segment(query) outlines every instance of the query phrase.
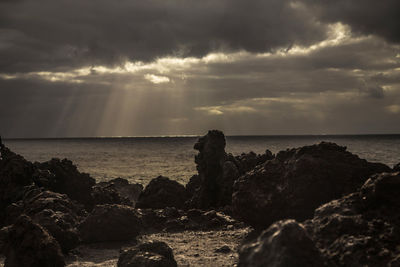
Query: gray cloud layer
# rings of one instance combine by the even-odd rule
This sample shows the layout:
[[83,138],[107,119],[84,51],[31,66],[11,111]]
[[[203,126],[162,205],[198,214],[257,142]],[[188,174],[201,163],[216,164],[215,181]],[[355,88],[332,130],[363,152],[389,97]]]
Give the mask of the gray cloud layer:
[[286,0],[277,0],[263,1],[259,0],[243,1],[238,0],[202,1],[188,0],[114,1],[106,0],[90,1],[68,0],[55,1],[49,0],[0,2],[0,19],[2,42],[0,70],[9,72],[39,70],[46,70],[58,67],[75,66],[83,64],[117,64],[125,60],[149,60],[167,55],[190,56],[203,56],[210,52],[221,50],[225,51],[242,49],[252,52],[264,52],[282,46],[297,44],[308,45],[325,37],[324,25],[316,24],[313,17],[304,8],[295,8]]
[[[375,1],[371,0],[333,1],[303,0],[299,1],[279,0],[260,1],[216,0],[197,1],[191,0],[112,1],[106,0],[88,1],[66,0],[0,1],[0,134],[11,137],[122,135],[199,134],[210,128],[219,128],[230,134],[377,133],[400,132],[400,125],[394,122],[400,120],[400,61],[399,28],[396,17],[400,2],[395,0]],[[134,65],[126,67],[127,60]]]

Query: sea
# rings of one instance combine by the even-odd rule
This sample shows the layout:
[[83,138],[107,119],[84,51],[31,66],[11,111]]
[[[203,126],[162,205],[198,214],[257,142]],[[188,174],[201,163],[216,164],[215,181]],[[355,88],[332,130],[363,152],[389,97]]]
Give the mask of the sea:
[[[56,158],[66,158],[72,160],[81,172],[87,172],[98,181],[105,181],[119,177],[127,179],[132,183],[139,183],[146,185],[152,179],[160,175],[165,176],[184,184],[197,172],[194,158],[197,152],[193,147],[199,137],[193,136],[168,136],[166,137],[123,137],[101,138],[62,138],[40,139],[6,139],[2,142],[15,152],[23,156],[28,160],[41,162]],[[400,135],[304,135],[300,136],[226,136],[226,151],[235,155],[252,151],[259,154],[264,153],[267,149],[274,153],[284,150],[318,143],[322,141],[333,142],[346,147],[351,152],[369,161],[385,163],[391,167],[400,162]]]

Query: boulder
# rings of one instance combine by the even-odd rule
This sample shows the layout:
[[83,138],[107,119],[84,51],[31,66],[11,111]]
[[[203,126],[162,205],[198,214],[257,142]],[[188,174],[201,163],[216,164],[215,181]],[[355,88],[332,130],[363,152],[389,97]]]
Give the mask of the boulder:
[[60,245],[63,252],[66,253],[77,246],[80,241],[79,235],[77,229],[79,222],[87,215],[82,206],[69,199],[66,195],[48,191],[43,191],[36,187],[33,186],[26,189],[23,199],[7,207],[6,213],[7,217],[6,223],[11,224],[15,223],[15,219],[21,214],[25,214],[31,217],[34,222],[40,225],[56,239]]
[[174,208],[156,209],[139,209],[138,211],[142,220],[144,231],[149,232],[156,232],[161,231],[168,232],[189,230],[194,231],[203,230],[203,231],[219,229],[223,229],[229,227],[242,227],[242,224],[236,221],[229,216],[213,210],[208,211],[204,211],[196,209],[191,209],[187,211],[178,210]]
[[166,243],[158,241],[151,241],[142,243],[132,248],[127,249],[122,251],[118,260],[117,267],[132,267],[136,266],[149,267],[176,267],[177,264],[174,258],[172,250]]
[[251,151],[252,152],[246,153],[242,153],[241,155],[235,156],[235,159],[237,163],[240,174],[242,175],[249,171],[253,169],[257,166],[264,163],[268,160],[273,160],[274,156],[271,151],[267,150],[264,154],[257,154]]
[[95,180],[88,174],[79,172],[74,164],[70,160],[64,159],[62,160],[54,158],[52,160],[41,163],[35,163],[35,167],[39,170],[35,174],[34,178],[36,183],[40,186],[52,191],[68,195],[68,197],[82,204],[90,211],[93,207],[94,203],[91,195],[93,186],[95,185]]
[[140,183],[130,184],[128,180],[121,178],[115,178],[105,183],[111,184],[111,187],[115,189],[119,194],[121,197],[129,199],[130,203],[131,202],[134,207],[140,195],[143,190],[143,185],[139,184]]
[[8,205],[21,199],[24,191],[24,187],[33,184],[32,175],[34,171],[34,166],[29,162],[25,160],[22,156],[18,155],[11,151],[5,146],[2,144],[0,147],[0,155],[1,153],[0,162],[0,226],[2,225],[5,218],[4,210]]
[[149,184],[145,187],[144,191],[140,195],[138,201],[136,205],[137,208],[146,208],[159,209],[169,207],[183,208],[187,198],[185,187],[179,183],[166,177],[160,176],[151,180]]
[[226,144],[224,135],[221,131],[215,130],[210,131],[204,136],[198,139],[197,143],[193,147],[200,152],[196,155],[195,160],[198,172],[198,178],[196,179],[196,183],[192,183],[191,188],[195,184],[200,184],[197,188],[189,190],[194,192],[190,199],[189,206],[195,208],[207,209],[214,207],[222,207],[231,204],[232,187],[234,180],[238,178],[239,172],[233,158],[225,153],[225,146]]
[[395,165],[394,164],[393,171],[396,172],[400,172],[400,163],[399,163]]
[[58,267],[65,266],[64,258],[59,245],[55,239],[43,228],[39,225],[35,223],[26,215],[22,215],[16,220],[15,224],[4,228],[0,230],[3,241],[4,239],[3,250],[6,258],[4,267],[19,267],[23,266],[30,267]]
[[315,209],[322,204],[355,191],[373,174],[391,170],[387,165],[376,163],[370,163],[347,151],[346,147],[342,147],[332,143],[323,142],[317,145],[308,146],[279,152],[275,158],[264,163],[237,179],[233,187],[232,204],[234,215],[241,220],[257,228],[264,229],[277,220],[291,218],[301,221],[312,217]]
[[261,234],[256,240],[248,242],[241,246],[239,253],[239,260],[238,267],[245,267],[249,266],[253,267],[266,267],[270,266],[277,267],[300,266],[319,267],[324,265],[324,263],[320,253],[304,228],[301,224],[293,220],[284,220],[275,223],[261,233]]
[[121,178],[117,178],[106,182],[100,182],[93,186],[92,191],[92,197],[95,205],[106,204],[117,204],[135,206],[140,194],[143,190],[143,186],[140,184],[131,184],[125,179]]
[[142,229],[142,224],[138,214],[135,209],[129,206],[119,205],[110,205],[99,205],[95,206],[92,212],[81,223],[78,228],[83,241],[89,243],[93,242],[120,241],[127,241],[136,237]]
[[313,219],[309,220],[304,223],[310,235],[328,263],[333,266],[397,266],[398,258],[398,245],[400,242],[400,218],[398,215],[400,211],[400,197],[398,193],[400,190],[400,175],[397,173],[384,173],[375,175],[366,181],[360,190],[346,196],[323,205],[316,210]]

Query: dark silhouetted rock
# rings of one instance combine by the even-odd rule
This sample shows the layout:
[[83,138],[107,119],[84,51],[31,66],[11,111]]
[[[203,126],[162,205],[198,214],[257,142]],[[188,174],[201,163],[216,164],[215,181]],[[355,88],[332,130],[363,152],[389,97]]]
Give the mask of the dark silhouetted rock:
[[177,182],[170,179],[166,177],[160,176],[156,178],[151,180],[149,184],[145,187],[144,191],[140,195],[138,201],[136,204],[136,208],[148,208],[159,209],[169,207],[183,208],[187,197],[186,191],[184,186]]
[[317,145],[308,146],[279,152],[273,160],[269,160],[237,179],[234,185],[232,200],[233,213],[236,217],[257,228],[265,228],[277,220],[291,218],[301,221],[312,217],[315,209],[322,204],[354,191],[361,186],[370,175],[391,170],[387,165],[376,163],[370,163],[346,151],[346,148],[335,144],[323,142]]
[[132,267],[136,266],[149,267],[176,267],[177,264],[174,258],[172,250],[166,243],[157,241],[142,243],[132,248],[124,250],[120,255],[117,266],[120,267]]
[[224,135],[221,131],[213,130],[208,132],[206,136],[200,137],[193,148],[199,151],[195,158],[195,162],[197,166],[198,174],[198,178],[194,179],[188,187],[189,191],[194,193],[193,194],[187,206],[197,208],[206,209],[214,207],[222,207],[231,204],[232,187],[234,180],[238,178],[239,174],[234,157],[226,154],[225,151],[225,146],[226,144]]
[[185,186],[187,193],[189,197],[193,196],[197,190],[201,187],[201,180],[200,176],[196,175],[193,175],[189,180],[189,181]]
[[127,198],[135,205],[140,195],[143,190],[143,185],[136,183],[137,184],[132,184],[128,182],[128,180],[121,178],[117,178],[109,181],[108,183],[111,183],[113,188],[119,193],[122,197]]
[[277,267],[302,266],[313,267],[311,266],[319,267],[324,266],[324,263],[319,252],[303,226],[294,220],[285,220],[274,223],[266,230],[261,233],[257,240],[244,244],[240,249],[239,254],[239,261],[238,266],[243,267],[251,266],[254,267],[266,267],[270,266]]
[[42,191],[38,188],[33,186],[26,190],[23,199],[7,207],[7,224],[13,224],[16,218],[21,214],[26,214],[30,216],[34,222],[45,228],[58,242],[65,253],[77,246],[80,241],[77,229],[78,224],[87,214],[81,205],[79,205],[71,200],[65,195],[49,191]]
[[115,205],[97,205],[89,215],[79,226],[79,230],[82,240],[89,243],[92,242],[115,241],[121,241],[130,240],[136,237],[140,232],[142,228],[141,222],[137,212],[131,206]]
[[91,195],[93,186],[95,185],[95,180],[87,174],[79,172],[74,164],[69,160],[65,159],[61,160],[57,159],[53,159],[49,161],[41,163],[35,163],[35,165],[38,170],[35,177],[35,181],[42,186],[52,191],[68,195],[72,199],[77,201],[85,206],[89,211],[93,206],[93,200]]
[[220,212],[217,212],[213,210],[208,211],[204,211],[196,209],[191,209],[187,211],[178,210],[174,208],[156,209],[140,209],[139,212],[143,223],[143,227],[146,232],[164,231],[168,232],[190,230],[204,230],[222,229],[228,227],[242,227],[242,224],[236,221],[230,217]]
[[3,213],[6,207],[12,203],[20,200],[24,192],[23,187],[33,184],[32,173],[33,175],[34,169],[33,164],[27,161],[21,156],[16,154],[11,151],[6,147],[3,144],[0,148],[1,157],[0,162],[0,227],[4,220],[5,213]]
[[264,154],[257,154],[253,152],[246,153],[242,153],[241,155],[235,157],[235,159],[239,167],[240,176],[247,172],[253,169],[257,166],[264,163],[268,160],[273,160],[274,156],[271,151],[267,150]]
[[1,229],[1,235],[4,241],[3,250],[6,258],[4,267],[58,267],[65,266],[64,258],[59,245],[55,239],[50,235],[48,234],[46,230],[34,222],[27,215],[22,215],[16,220],[15,224]]
[[393,171],[396,172],[400,172],[400,163],[396,164],[393,168]]
[[339,199],[330,202],[318,208],[315,212],[314,218],[305,222],[306,227],[316,245],[321,251],[326,260],[333,266],[382,266],[395,265],[398,260],[398,245],[400,242],[400,200],[400,175],[397,173],[385,173],[375,175],[366,181],[360,190]]
[[93,188],[92,193],[92,197],[95,205],[104,204],[117,204],[135,206],[140,194],[143,190],[143,186],[140,184],[131,184],[125,179],[121,178],[117,178],[109,181],[97,183]]

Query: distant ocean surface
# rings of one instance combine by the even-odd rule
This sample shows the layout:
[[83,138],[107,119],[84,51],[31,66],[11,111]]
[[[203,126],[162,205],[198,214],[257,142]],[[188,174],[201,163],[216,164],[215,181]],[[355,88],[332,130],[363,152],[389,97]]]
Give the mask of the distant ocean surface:
[[[30,161],[46,161],[52,158],[68,158],[75,163],[80,171],[88,173],[98,181],[104,181],[119,177],[125,178],[134,183],[146,184],[152,179],[161,174],[184,184],[196,171],[194,160],[196,151],[192,148],[198,137],[128,137],[126,138],[77,138],[55,139],[7,139],[2,142],[15,152],[20,154]],[[253,151],[257,153],[263,153],[267,148],[274,153],[291,148],[314,144],[324,141],[331,141],[343,146],[347,146],[348,150],[369,161],[385,163],[391,167],[400,162],[400,135],[353,135],[339,136],[235,136],[227,137],[227,144],[226,151],[237,155],[243,152]]]

